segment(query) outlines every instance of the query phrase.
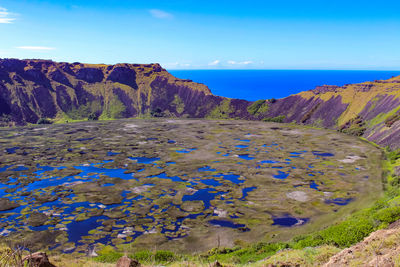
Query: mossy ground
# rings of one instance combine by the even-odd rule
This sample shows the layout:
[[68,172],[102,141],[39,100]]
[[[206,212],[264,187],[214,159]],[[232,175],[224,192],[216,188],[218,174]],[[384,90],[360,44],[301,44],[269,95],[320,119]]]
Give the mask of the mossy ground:
[[[22,208],[0,213],[0,222],[6,223],[1,228],[11,232],[7,239],[12,242],[22,240],[34,249],[42,249],[50,244],[55,244],[51,253],[74,251],[72,255],[79,257],[95,244],[97,251],[104,248],[99,239],[117,249],[105,252],[96,260],[108,262],[124,253],[135,255],[146,249],[202,253],[214,247],[221,248],[196,257],[172,255],[174,261],[191,261],[204,264],[217,259],[223,262],[240,264],[263,259],[285,248],[301,249],[305,246],[329,244],[344,246],[359,239],[340,241],[333,237],[346,231],[346,227],[328,228],[318,236],[308,234],[321,229],[369,205],[382,195],[380,163],[381,155],[379,149],[357,138],[330,131],[290,125],[237,121],[175,120],[125,120],[4,129],[0,130],[0,145],[6,153],[1,156],[2,167],[13,165],[1,172],[1,196],[18,204]],[[303,225],[287,228],[272,224],[275,217],[289,215],[294,218],[310,220]],[[371,210],[376,221],[390,223],[395,217],[389,208],[383,213],[380,205]],[[208,223],[213,219],[223,219],[244,227],[239,228],[219,227]],[[76,238],[69,230],[87,224],[94,224]],[[44,223],[42,216],[33,222],[38,228],[30,228],[24,224],[35,219],[34,212],[39,212],[48,217]],[[379,226],[364,220],[362,236]],[[334,199],[353,199],[348,205],[335,204]],[[210,200],[196,199],[196,192],[204,192]],[[292,243],[285,242],[298,234],[307,234]],[[283,179],[273,178],[281,172],[289,176]],[[359,211],[354,221],[367,215]],[[245,196],[243,189],[256,187]],[[310,187],[314,181],[318,188]],[[42,166],[49,166],[56,169],[47,169]],[[253,245],[256,240],[264,242]]]

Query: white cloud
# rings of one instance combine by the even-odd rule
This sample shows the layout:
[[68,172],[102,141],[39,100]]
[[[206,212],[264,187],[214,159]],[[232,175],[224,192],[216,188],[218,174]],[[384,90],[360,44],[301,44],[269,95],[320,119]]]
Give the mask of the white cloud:
[[156,9],[153,9],[149,10],[150,14],[154,17],[160,19],[172,19],[174,16],[172,14],[162,10]]
[[16,48],[18,48],[18,49],[34,51],[45,51],[54,50],[56,49],[52,47],[36,46],[21,46]]
[[169,63],[161,63],[162,66],[168,69],[169,68],[180,68],[191,67],[191,64],[187,63],[173,62]]
[[230,60],[230,61],[227,62],[228,64],[233,65],[247,65],[255,63],[252,61],[245,61],[239,62]]
[[8,12],[8,10],[2,7],[0,7],[0,23],[7,23],[5,24],[14,23],[12,22],[16,19],[10,17],[11,13]]
[[214,61],[209,63],[208,65],[211,66],[215,66],[220,64],[220,60],[216,60]]

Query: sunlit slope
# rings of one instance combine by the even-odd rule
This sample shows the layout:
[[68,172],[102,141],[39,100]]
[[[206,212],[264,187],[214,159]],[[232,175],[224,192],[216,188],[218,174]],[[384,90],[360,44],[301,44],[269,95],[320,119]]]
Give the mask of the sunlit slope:
[[246,118],[247,111],[246,109],[250,102],[242,100],[232,101],[221,97],[213,96],[206,85],[176,78],[169,73],[158,64],[118,64],[114,65],[55,62],[47,60],[32,60],[0,59],[0,125],[22,125],[28,123],[36,123],[40,118],[63,122],[76,120],[99,119],[112,119],[136,117],[183,117],[202,118],[207,116],[220,104],[227,101],[231,106],[229,114],[224,115],[228,118],[232,116],[236,117],[235,113],[241,110],[245,111],[241,117]]
[[284,116],[283,122],[294,122],[302,124],[307,124],[319,127],[334,128],[355,135],[362,136],[383,146],[390,146],[394,148],[400,147],[400,77],[395,77],[388,80],[351,84],[340,87],[336,86],[319,86],[313,90],[307,91],[281,99],[269,103],[269,110],[261,115],[264,119],[273,118],[277,116]]

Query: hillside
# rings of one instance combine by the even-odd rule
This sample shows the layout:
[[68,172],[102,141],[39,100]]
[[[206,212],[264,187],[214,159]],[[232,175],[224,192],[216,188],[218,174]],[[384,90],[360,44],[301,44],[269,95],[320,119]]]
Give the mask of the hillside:
[[31,60],[1,59],[0,64],[0,125],[23,125],[27,123],[37,123],[39,119],[50,119],[56,122],[65,122],[79,120],[115,119],[137,117],[168,117],[260,120],[303,124],[319,127],[335,129],[354,135],[361,136],[382,146],[388,146],[392,149],[400,148],[400,76],[388,80],[346,85],[342,87],[325,85],[281,99],[260,100],[255,102],[214,96],[206,85],[176,78],[170,74],[158,64],[118,64],[114,65],[70,63],[61,63],[45,60]]
[[[227,249],[219,246],[221,241],[218,235],[218,248],[194,256],[175,254],[170,251],[128,251],[132,256],[149,265],[178,261],[192,261],[206,265],[217,260],[225,264],[246,264],[252,261],[254,265],[279,264],[285,266],[299,264],[313,266],[329,262],[328,266],[346,266],[358,261],[369,262],[371,266],[381,262],[398,262],[399,231],[398,223],[388,230],[382,230],[400,218],[400,150],[392,151],[400,148],[400,76],[388,80],[346,85],[341,87],[325,85],[281,99],[260,100],[253,102],[214,96],[206,85],[175,78],[158,64],[133,64],[99,65],[75,63],[60,63],[44,60],[28,60],[2,59],[0,63],[0,126],[18,126],[41,121],[56,122],[68,122],[82,120],[165,117],[170,118],[200,118],[257,120],[302,124],[314,127],[334,129],[353,135],[361,136],[385,148],[385,160],[372,160],[378,166],[368,165],[378,173],[376,185],[380,188],[382,179],[385,193],[374,205],[366,203],[363,209],[342,217],[336,213],[338,221],[317,231],[296,236],[291,240],[283,238],[266,242],[229,244]],[[18,156],[25,160],[32,156],[25,150],[34,149],[29,167],[40,168],[40,160],[58,160],[78,164],[83,161],[94,162],[107,156],[127,159],[121,152],[105,154],[104,146],[95,142],[116,133],[121,121],[112,121],[107,135],[98,128],[92,129],[99,139],[81,134],[91,131],[86,129],[73,131],[69,128],[87,126],[87,123],[50,126],[60,127],[52,133],[48,128],[38,128],[30,133],[36,134],[44,141],[44,145],[31,145],[36,138],[23,140],[22,144],[29,143],[29,147],[15,153],[21,146],[5,149],[5,163],[14,161]],[[178,137],[170,136],[172,128],[167,120],[163,143],[148,134],[137,134],[133,122],[124,128],[123,134],[118,134],[112,144],[114,150],[121,143],[121,151],[132,148],[138,154],[137,144],[147,146],[139,156],[149,156],[153,159],[163,144],[174,146]],[[180,157],[180,152],[188,154],[194,150],[192,158],[201,161],[201,165],[189,164],[192,173],[202,168],[205,159],[213,159],[207,154],[210,146],[209,136],[201,136],[208,127],[197,123],[195,137],[201,140],[193,149],[194,142],[190,142],[188,149],[176,150],[165,163],[141,173],[142,178],[152,179],[154,174],[160,174],[159,167],[167,168],[172,163],[170,178],[176,177],[178,168],[174,165]],[[93,183],[89,191],[80,183],[62,186],[76,186],[75,193],[83,200],[91,199],[97,201],[108,194],[114,193],[118,196],[109,203],[122,202],[121,193],[127,182],[121,181],[119,190],[112,191]],[[106,246],[97,252],[99,256],[92,259],[84,258],[81,266],[88,266],[86,261],[90,261],[93,265],[113,263],[127,251]],[[243,127],[243,135],[248,139],[250,128],[253,133],[252,138],[263,132],[283,131],[281,142],[286,138],[300,146],[297,150],[305,149],[304,144],[289,134],[287,127],[274,124],[271,130],[263,131],[254,126]],[[74,142],[71,149],[69,143],[62,149],[53,149],[51,138],[58,136],[65,130],[67,135],[77,134],[76,138],[58,138],[67,142]],[[344,150],[351,154],[339,161],[353,169],[353,162],[364,158],[352,155],[354,147],[353,141],[347,141]],[[57,255],[54,249],[53,254],[57,266],[79,266],[70,262],[74,258],[67,255]],[[321,142],[328,149],[338,147],[333,141],[345,141],[350,136],[340,135],[331,142]],[[57,191],[37,198],[50,200],[57,192],[66,198],[65,191],[59,186]],[[8,143],[8,137],[13,136],[14,145],[19,137],[24,138],[29,135],[5,134],[3,143]],[[324,161],[323,174],[333,168],[332,161]],[[215,129],[213,133],[221,134],[226,143],[228,130]],[[229,129],[236,134],[240,123],[251,122],[234,122]],[[162,129],[151,119],[152,134]],[[180,129],[177,136],[188,139],[188,131]],[[0,246],[0,256],[14,252]],[[255,195],[255,197],[273,196],[277,191]],[[163,181],[163,188],[176,186],[171,179],[170,183]],[[218,144],[218,152],[223,155],[228,152],[219,149],[229,149]],[[213,160],[205,171],[212,169],[219,160]],[[264,218],[254,218],[251,223],[264,222]],[[243,163],[250,159],[248,154],[242,154]],[[6,192],[13,198],[15,187]],[[352,249],[346,249],[333,257],[338,251],[356,244]],[[294,136],[311,136],[293,131]],[[93,147],[79,143],[93,141]],[[234,170],[240,169],[234,156]],[[299,207],[304,208],[305,204],[295,202]],[[23,128],[12,128],[7,130],[19,131]],[[302,127],[308,130],[323,132],[307,127]],[[242,149],[249,149],[249,145],[242,145]],[[117,213],[108,216],[126,216]],[[371,233],[371,237],[358,244]],[[221,126],[227,126],[226,121],[222,121]],[[254,175],[259,175],[261,171],[257,169]],[[348,251],[355,251],[356,258]],[[304,143],[315,145],[315,141]],[[249,141],[231,138],[236,141]],[[357,171],[366,169],[356,167]],[[215,123],[208,120],[203,123]],[[264,143],[267,137],[261,137]],[[328,177],[340,177],[333,174]],[[157,199],[160,205],[165,203]],[[172,216],[181,216],[178,212]],[[260,207],[266,208],[265,202]],[[264,127],[268,124],[258,123]],[[144,119],[137,123],[145,123]]]
[[[86,119],[113,119],[145,116],[160,117],[182,117],[203,118],[210,114],[225,98],[213,96],[207,86],[187,80],[177,79],[170,74],[158,64],[120,64],[112,65],[71,63],[58,63],[46,60],[31,60],[1,59],[0,64],[0,119],[3,125],[22,125],[28,123],[36,123],[41,117],[63,122]],[[230,116],[238,116],[246,118],[246,114],[240,114],[249,104],[246,100],[230,101]]]
[[313,90],[307,91],[281,99],[270,105],[269,110],[261,116],[272,118],[278,116],[285,116],[284,122],[295,122],[299,124],[306,124],[321,127],[338,129],[349,134],[361,136],[382,146],[389,146],[393,149],[400,147],[400,77],[396,77],[388,80],[346,85],[342,87],[334,86],[319,86]]

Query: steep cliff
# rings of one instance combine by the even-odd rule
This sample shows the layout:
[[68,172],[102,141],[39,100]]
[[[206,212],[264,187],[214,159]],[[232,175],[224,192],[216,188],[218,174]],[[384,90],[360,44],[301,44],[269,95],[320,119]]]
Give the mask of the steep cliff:
[[361,136],[382,146],[388,146],[394,149],[400,148],[400,77],[395,77],[388,80],[346,85],[342,87],[334,86],[320,86],[312,90],[303,92],[269,103],[267,111],[259,115],[259,119],[267,120],[279,116],[283,117],[283,122],[292,122],[320,127],[336,129],[351,134]]
[[0,125],[22,125],[28,123],[36,123],[41,117],[59,121],[66,121],[88,119],[110,119],[136,117],[175,117],[228,119],[232,118],[296,123],[340,130],[347,133],[364,137],[383,146],[388,146],[394,149],[400,148],[400,76],[387,80],[345,85],[341,87],[335,86],[323,86],[278,100],[272,99],[253,102],[237,99],[230,99],[213,95],[206,85],[176,78],[170,74],[158,64],[118,64],[114,65],[71,63],[59,63],[47,60],[32,60],[0,59]]
[[124,118],[141,116],[164,117],[184,117],[201,118],[209,116],[212,111],[219,110],[219,105],[225,106],[227,102],[229,107],[224,114],[227,118],[232,117],[252,118],[247,116],[246,108],[250,103],[243,100],[232,100],[221,97],[213,96],[207,86],[187,80],[177,79],[170,74],[158,64],[120,64],[114,65],[70,63],[61,63],[45,60],[32,60],[0,59],[0,121],[5,125],[35,123],[41,118],[46,118],[62,121],[100,118],[105,119]]

